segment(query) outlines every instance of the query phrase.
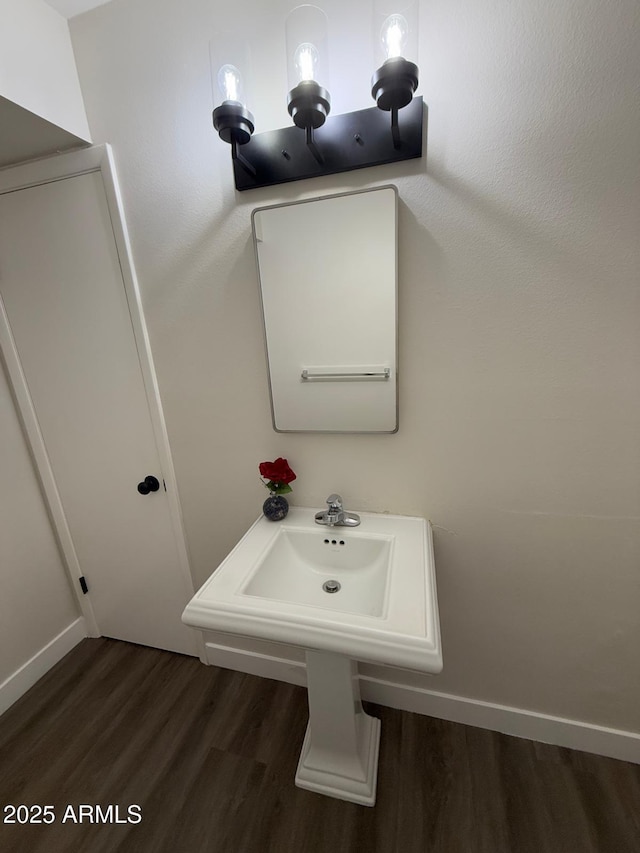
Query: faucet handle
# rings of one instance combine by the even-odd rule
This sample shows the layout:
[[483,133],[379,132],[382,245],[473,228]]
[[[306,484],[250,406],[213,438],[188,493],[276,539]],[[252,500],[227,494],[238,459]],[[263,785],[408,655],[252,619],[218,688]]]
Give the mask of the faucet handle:
[[342,499],[340,495],[336,494],[331,494],[326,501],[330,508],[334,508],[338,509],[342,508]]

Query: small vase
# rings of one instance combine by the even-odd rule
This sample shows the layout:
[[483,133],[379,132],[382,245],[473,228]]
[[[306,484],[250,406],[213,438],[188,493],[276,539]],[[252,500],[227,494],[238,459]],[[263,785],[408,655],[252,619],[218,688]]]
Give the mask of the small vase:
[[263,512],[266,518],[272,521],[279,521],[284,519],[288,513],[289,509],[289,505],[286,499],[281,495],[272,495],[263,503]]

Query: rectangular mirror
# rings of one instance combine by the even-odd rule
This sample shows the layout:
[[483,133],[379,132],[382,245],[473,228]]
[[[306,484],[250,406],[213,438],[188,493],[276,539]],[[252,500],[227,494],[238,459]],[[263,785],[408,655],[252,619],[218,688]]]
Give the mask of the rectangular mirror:
[[261,208],[253,212],[252,220],[262,303],[274,430],[280,432],[321,432],[390,433],[398,431],[397,378],[397,190],[393,185],[380,188]]

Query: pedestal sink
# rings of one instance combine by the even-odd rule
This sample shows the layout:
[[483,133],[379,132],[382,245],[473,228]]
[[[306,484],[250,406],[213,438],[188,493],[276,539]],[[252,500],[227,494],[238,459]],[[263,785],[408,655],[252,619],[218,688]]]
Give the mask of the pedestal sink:
[[285,521],[274,523],[261,516],[185,608],[183,621],[192,627],[275,641],[306,648],[310,717],[296,776],[297,786],[365,805],[375,804],[380,721],[362,711],[356,661],[364,661],[432,673],[442,670],[442,663],[431,527],[424,518],[362,512],[359,528],[323,527],[314,523],[314,510],[292,507]]

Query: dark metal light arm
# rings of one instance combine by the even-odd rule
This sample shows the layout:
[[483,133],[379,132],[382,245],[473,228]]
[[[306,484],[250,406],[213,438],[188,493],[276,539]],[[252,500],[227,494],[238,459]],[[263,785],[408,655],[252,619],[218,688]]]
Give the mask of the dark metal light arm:
[[232,140],[232,160],[234,164],[239,163],[242,168],[251,176],[255,177],[257,174],[256,170],[246,158],[245,159],[238,149],[238,143],[234,140]]

